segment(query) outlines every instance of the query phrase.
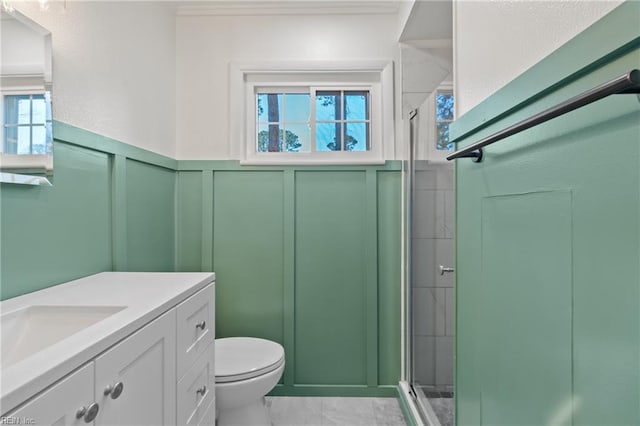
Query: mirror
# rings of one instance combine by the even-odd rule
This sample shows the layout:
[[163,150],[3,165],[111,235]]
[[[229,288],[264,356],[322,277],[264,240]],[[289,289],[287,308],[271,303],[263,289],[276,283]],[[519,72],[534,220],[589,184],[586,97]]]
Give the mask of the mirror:
[[7,11],[2,9],[0,25],[0,117],[2,117],[2,126],[0,130],[0,182],[4,182],[37,185],[51,185],[50,180],[53,174],[53,139],[51,97],[52,83],[52,54],[51,33],[47,30],[15,10]]

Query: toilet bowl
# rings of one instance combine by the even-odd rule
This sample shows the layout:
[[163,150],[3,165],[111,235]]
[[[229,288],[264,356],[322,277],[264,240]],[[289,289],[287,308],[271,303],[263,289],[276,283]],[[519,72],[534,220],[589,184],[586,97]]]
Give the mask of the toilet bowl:
[[265,405],[264,396],[275,387],[282,375],[285,365],[284,350],[282,346],[277,343],[265,339],[241,337],[215,339],[215,390],[217,419],[216,426],[237,426],[242,425],[269,426],[271,422],[268,410]]

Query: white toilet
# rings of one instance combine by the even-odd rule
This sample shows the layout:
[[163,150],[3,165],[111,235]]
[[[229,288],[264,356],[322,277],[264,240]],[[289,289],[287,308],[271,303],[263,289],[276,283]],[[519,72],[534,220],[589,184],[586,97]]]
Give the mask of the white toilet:
[[271,422],[268,410],[265,405],[265,395],[275,387],[283,373],[285,365],[284,348],[279,344],[265,339],[241,337],[215,339],[215,391],[217,414],[216,426],[270,426]]

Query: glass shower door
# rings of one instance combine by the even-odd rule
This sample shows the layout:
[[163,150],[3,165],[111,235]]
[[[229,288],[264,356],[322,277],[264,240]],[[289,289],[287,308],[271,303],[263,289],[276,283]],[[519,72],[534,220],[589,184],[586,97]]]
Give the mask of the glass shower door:
[[453,164],[440,163],[417,159],[417,145],[424,142],[420,139],[418,118],[417,113],[411,120],[410,134],[411,144],[408,172],[409,223],[408,230],[408,282],[409,340],[411,344],[408,361],[410,366],[412,391],[426,421],[434,424],[436,417],[442,426],[453,425],[453,393],[454,293],[454,206]]

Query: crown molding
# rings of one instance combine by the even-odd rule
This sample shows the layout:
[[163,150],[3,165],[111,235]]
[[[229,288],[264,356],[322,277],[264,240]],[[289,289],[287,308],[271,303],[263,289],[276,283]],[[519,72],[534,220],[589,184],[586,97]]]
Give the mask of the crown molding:
[[272,15],[329,15],[362,14],[397,14],[400,2],[396,0],[372,1],[332,1],[290,0],[288,1],[208,1],[183,3],[177,7],[176,12],[178,16],[249,16]]

